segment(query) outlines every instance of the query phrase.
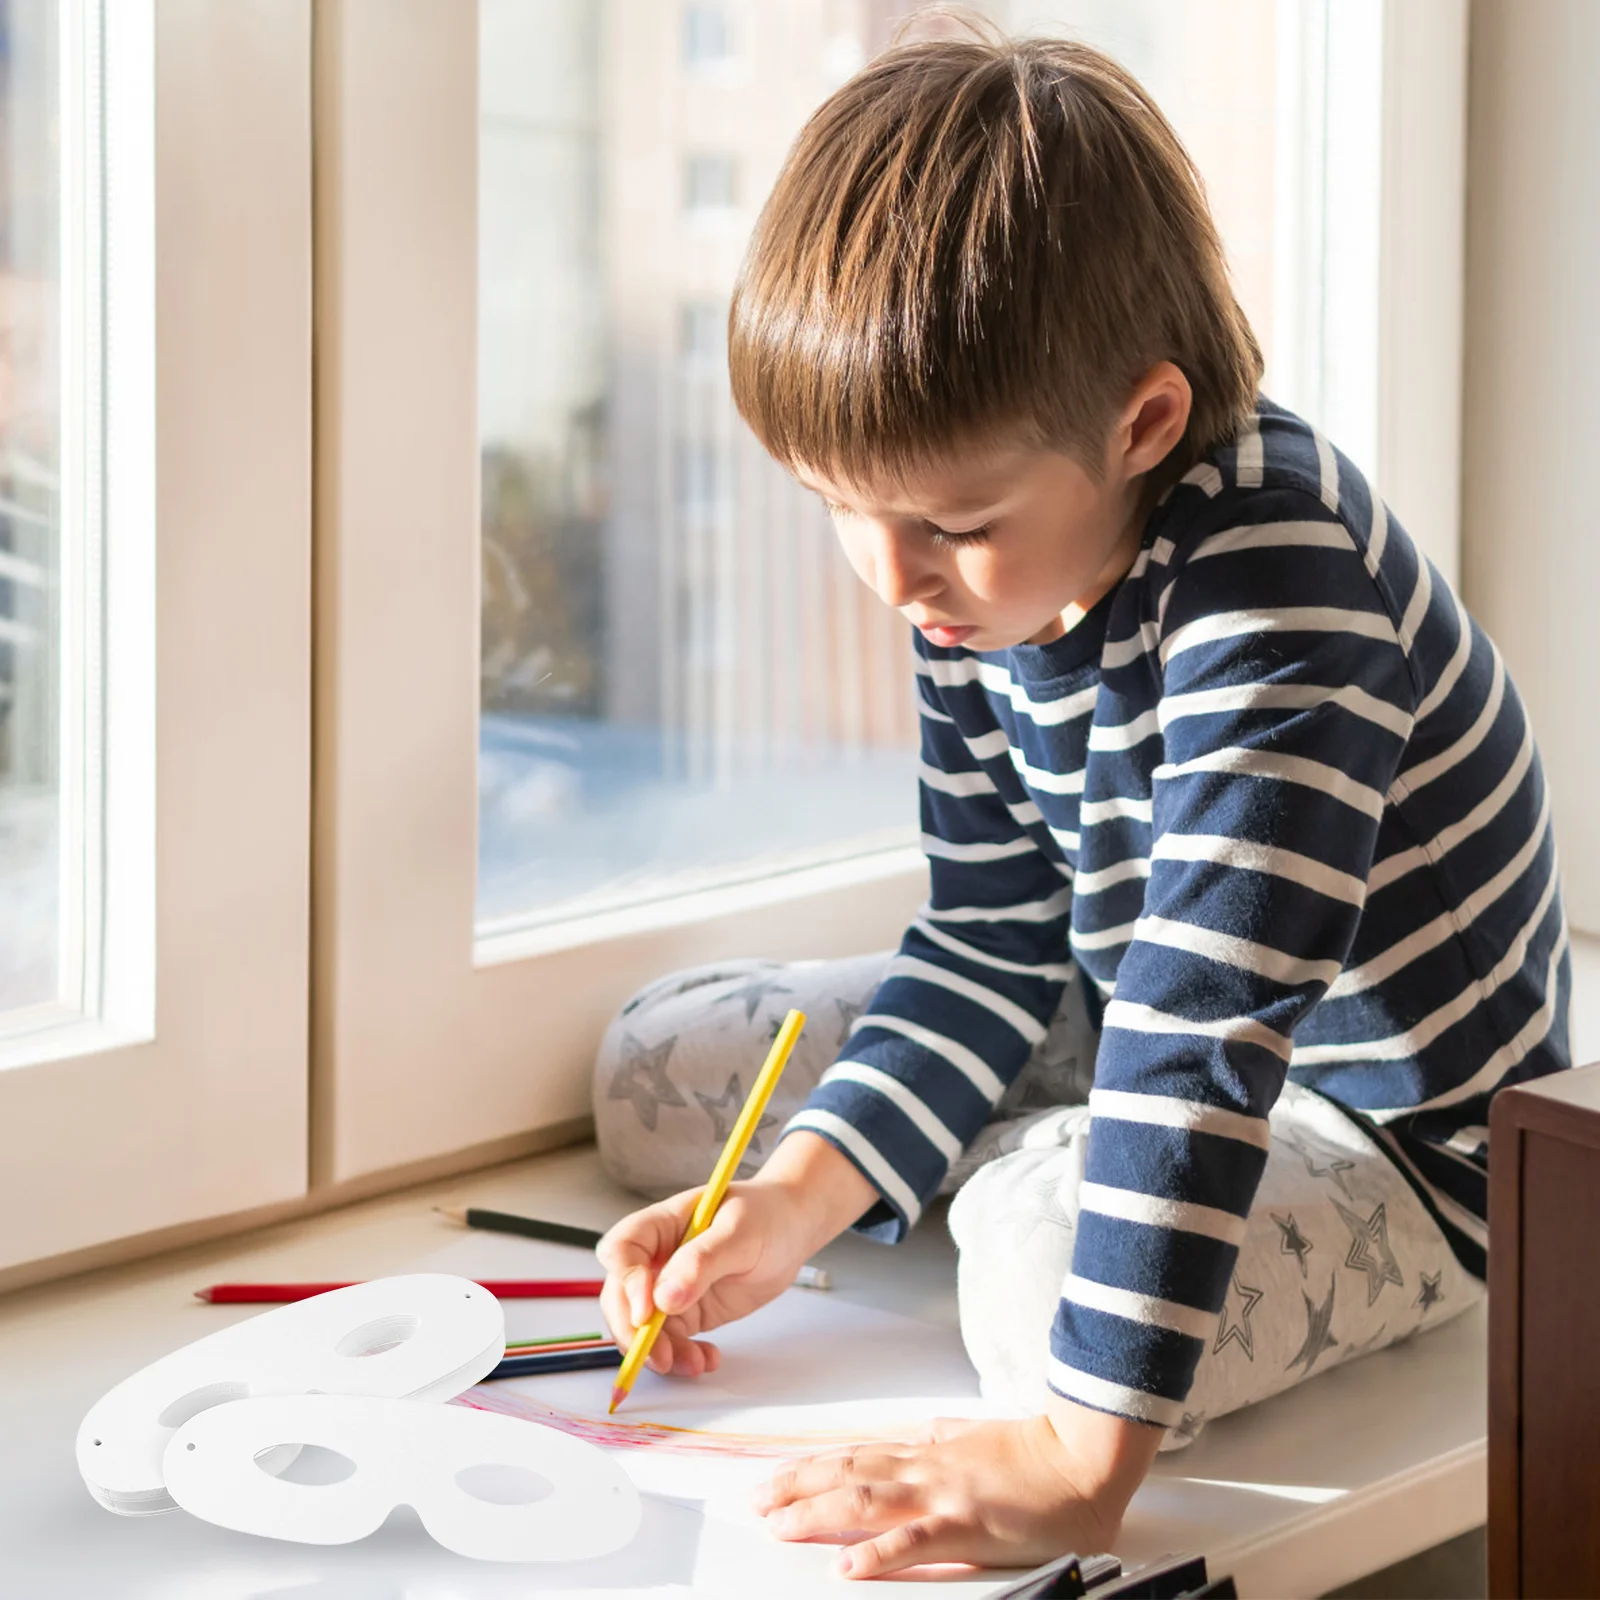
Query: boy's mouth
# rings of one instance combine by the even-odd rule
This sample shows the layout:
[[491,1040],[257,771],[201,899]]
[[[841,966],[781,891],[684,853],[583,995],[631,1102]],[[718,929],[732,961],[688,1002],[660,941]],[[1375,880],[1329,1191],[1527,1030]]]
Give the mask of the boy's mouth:
[[930,642],[941,648],[953,648],[962,644],[978,630],[972,626],[920,624],[919,629]]

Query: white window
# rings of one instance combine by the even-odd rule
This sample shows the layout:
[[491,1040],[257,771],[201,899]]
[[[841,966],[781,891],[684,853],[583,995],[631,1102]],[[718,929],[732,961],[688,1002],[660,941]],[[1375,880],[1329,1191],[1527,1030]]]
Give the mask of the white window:
[[690,152],[684,158],[684,202],[687,210],[694,213],[717,213],[733,211],[737,203],[737,162],[734,156],[725,152]]
[[724,66],[733,55],[728,15],[722,5],[692,4],[684,7],[683,20],[684,62],[691,69],[705,70]]
[[309,55],[305,7],[217,8],[185,0],[6,0],[0,73],[0,291],[8,345],[0,419],[0,1201],[0,1281],[22,1281],[40,1259],[300,1195],[305,1186],[309,611]]

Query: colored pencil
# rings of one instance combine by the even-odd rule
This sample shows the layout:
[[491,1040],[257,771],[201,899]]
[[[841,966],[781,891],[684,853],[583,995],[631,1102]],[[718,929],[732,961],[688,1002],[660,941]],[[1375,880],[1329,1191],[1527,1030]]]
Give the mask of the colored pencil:
[[[470,1228],[514,1234],[542,1240],[593,1249],[603,1236],[600,1232],[482,1208],[433,1207],[434,1211],[452,1221]],[[794,1282],[797,1287],[819,1290],[831,1290],[831,1277],[825,1268],[807,1264],[798,1269]]]
[[570,1245],[593,1250],[603,1236],[600,1231],[565,1224],[555,1223],[494,1210],[472,1207],[464,1208],[434,1207],[435,1211],[451,1220],[471,1228],[514,1234],[555,1243]]
[[573,1371],[617,1367],[623,1360],[623,1354],[614,1344],[566,1352],[507,1356],[481,1381]]
[[[216,1284],[195,1292],[196,1298],[214,1303],[282,1303],[301,1300],[351,1285],[348,1281],[319,1283],[277,1284],[233,1283]],[[480,1280],[480,1285],[500,1299],[569,1299],[598,1297],[604,1285],[602,1279],[552,1280]]]
[[[678,1248],[695,1238],[711,1224],[807,1019],[801,1011],[789,1010],[707,1183],[701,1194]],[[613,1388],[608,1414],[613,1413],[626,1397],[663,1327],[667,1314],[659,1309],[637,1330]]]
[[557,1345],[568,1346],[608,1342],[608,1336],[597,1331],[534,1339],[508,1339],[506,1343],[506,1351],[521,1351]]
[[553,1341],[534,1346],[507,1344],[503,1353],[505,1357],[551,1354],[582,1350],[592,1350],[613,1343],[609,1338],[599,1338],[577,1341]]

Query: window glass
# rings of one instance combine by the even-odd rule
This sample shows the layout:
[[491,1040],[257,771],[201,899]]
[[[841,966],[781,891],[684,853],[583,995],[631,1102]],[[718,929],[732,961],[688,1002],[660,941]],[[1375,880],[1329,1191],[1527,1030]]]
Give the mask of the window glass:
[[702,69],[724,65],[732,57],[727,13],[720,5],[691,4],[684,7],[684,42],[685,62],[689,67]]
[[[648,900],[793,864],[894,846],[915,839],[915,728],[906,631],[849,573],[821,507],[768,461],[731,408],[725,366],[726,304],[749,230],[795,133],[823,97],[892,39],[914,6],[887,0],[730,0],[722,6],[655,0],[480,0],[480,345],[483,559],[479,919],[484,932]],[[988,14],[1014,31],[1068,31],[1110,50],[1142,78],[1176,123],[1205,175],[1244,303],[1269,354],[1273,344],[1281,65],[1275,0],[996,0]]]
[[54,1004],[69,974],[60,946],[72,918],[63,900],[63,859],[71,843],[63,792],[62,745],[61,484],[60,173],[58,159],[58,20],[55,0],[0,0],[0,1015]]

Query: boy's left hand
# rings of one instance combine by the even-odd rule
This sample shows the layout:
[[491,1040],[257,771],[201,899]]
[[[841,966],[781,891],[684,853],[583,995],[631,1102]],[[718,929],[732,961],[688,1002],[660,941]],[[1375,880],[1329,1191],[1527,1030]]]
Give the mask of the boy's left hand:
[[1033,1566],[1073,1549],[1088,1553],[1109,1550],[1115,1542],[1128,1501],[1153,1459],[1163,1431],[1052,1399],[1051,1414],[1013,1421],[937,1421],[919,1441],[872,1443],[787,1464],[756,1495],[756,1508],[779,1537],[798,1541],[846,1536],[839,1571],[852,1578],[871,1578],[923,1563],[960,1562],[983,1566]]

